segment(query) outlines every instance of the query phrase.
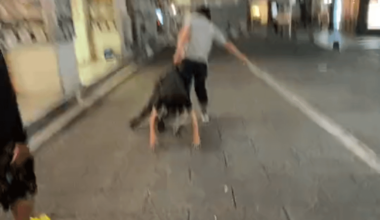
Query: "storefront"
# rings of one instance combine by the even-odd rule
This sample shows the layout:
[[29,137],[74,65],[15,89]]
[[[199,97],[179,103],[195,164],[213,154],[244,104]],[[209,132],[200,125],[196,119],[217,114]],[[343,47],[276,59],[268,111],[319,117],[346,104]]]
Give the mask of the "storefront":
[[368,30],[371,31],[380,31],[380,1],[378,0],[371,0],[369,3],[368,8],[367,27]]
[[90,86],[106,76],[107,74],[120,65],[125,55],[123,50],[126,50],[123,35],[119,31],[122,25],[118,27],[117,12],[115,8],[116,3],[112,0],[71,0],[73,8],[73,20],[76,34],[75,41],[75,48],[79,74],[83,86]]
[[51,109],[58,105],[67,97],[73,94],[81,86],[78,77],[74,48],[71,40],[73,35],[70,15],[56,11],[56,6],[53,1],[29,1],[29,2],[13,0],[1,1],[1,15],[2,49],[5,55],[10,74],[18,99],[22,116],[25,124],[28,125],[42,117]]
[[380,35],[380,0],[371,0],[367,1],[361,0],[347,0],[343,2],[347,11],[346,16],[343,18],[345,23],[349,23],[354,27],[355,33],[360,35],[364,35],[371,34]]
[[250,10],[249,11],[249,26],[252,27],[256,25],[262,26],[267,25],[268,21],[268,12],[272,11],[268,9],[268,5],[267,1],[259,0],[251,0],[249,3]]
[[23,119],[26,126],[42,118],[53,109],[72,97],[83,87],[89,86],[99,81],[120,64],[122,60],[132,55],[128,45],[132,45],[130,22],[128,23],[125,0],[88,0],[32,0],[28,1],[14,0],[5,0],[0,2],[1,38],[2,46],[18,98]]

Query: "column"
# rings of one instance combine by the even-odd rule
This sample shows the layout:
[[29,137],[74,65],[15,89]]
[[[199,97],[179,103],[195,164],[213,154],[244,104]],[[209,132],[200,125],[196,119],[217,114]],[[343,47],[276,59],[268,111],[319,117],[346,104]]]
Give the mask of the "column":
[[293,5],[295,4],[295,0],[289,0],[289,6],[288,11],[289,15],[288,13],[289,19],[288,17],[289,21],[289,39],[293,38],[292,37],[292,27],[293,11]]
[[149,45],[150,42],[154,42],[157,38],[156,16],[154,2],[150,0],[133,0],[134,9],[134,13],[136,25],[136,29],[139,48],[141,51],[149,56],[153,52],[149,52],[152,50],[151,45]]
[[341,31],[342,17],[342,0],[333,0],[332,5],[332,28],[333,30],[331,35],[330,36],[330,40],[332,43],[333,50],[339,50],[341,49],[342,39],[340,31]]
[[122,42],[122,56],[123,58],[127,58],[131,56],[132,54],[132,48],[131,48],[133,43],[132,30],[132,24],[130,15],[128,14],[126,0],[113,0],[114,6],[115,17],[116,25],[118,31]]
[[44,20],[48,30],[49,39],[54,48],[57,60],[57,68],[60,78],[61,85],[65,96],[72,96],[80,89],[81,85],[79,77],[74,40],[75,34],[71,1],[69,0],[41,0],[41,5],[43,10]]
[[88,0],[71,0],[72,10],[72,16],[74,21],[74,25],[76,34],[75,39],[75,45],[78,62],[81,65],[90,63],[96,59],[94,48],[95,48],[90,24],[90,16],[89,9]]

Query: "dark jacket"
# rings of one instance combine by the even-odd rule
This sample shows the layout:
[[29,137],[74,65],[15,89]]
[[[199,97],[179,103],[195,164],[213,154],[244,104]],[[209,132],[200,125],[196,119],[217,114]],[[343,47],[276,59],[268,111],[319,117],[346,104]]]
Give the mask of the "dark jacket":
[[23,127],[17,102],[15,93],[13,89],[12,85],[8,71],[4,57],[0,50],[0,150],[2,150],[5,146],[11,142],[21,143],[25,143],[27,138],[25,131]]

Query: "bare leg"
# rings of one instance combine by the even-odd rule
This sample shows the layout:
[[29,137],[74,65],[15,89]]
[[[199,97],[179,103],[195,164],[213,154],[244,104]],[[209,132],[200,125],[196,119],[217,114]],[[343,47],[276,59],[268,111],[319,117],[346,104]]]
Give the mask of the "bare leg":
[[157,139],[155,131],[155,125],[157,117],[157,110],[154,108],[153,108],[151,113],[150,120],[150,145],[151,149],[154,149],[156,144],[157,144],[157,140],[155,139]]
[[30,220],[31,216],[32,217],[34,206],[34,201],[30,200],[19,200],[12,208],[12,212],[15,220]]
[[199,147],[201,143],[199,132],[199,130],[197,118],[196,114],[194,110],[192,110],[191,113],[192,122],[193,132],[193,144],[195,148],[199,148]]

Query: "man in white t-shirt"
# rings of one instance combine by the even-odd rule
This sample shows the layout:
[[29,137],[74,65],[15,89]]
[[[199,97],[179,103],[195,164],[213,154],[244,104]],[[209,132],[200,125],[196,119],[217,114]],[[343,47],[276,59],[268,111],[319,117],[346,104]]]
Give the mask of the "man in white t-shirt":
[[231,42],[227,41],[225,37],[218,27],[215,26],[211,21],[211,16],[210,9],[204,6],[202,6],[196,9],[196,12],[186,17],[182,28],[179,33],[176,52],[174,56],[174,63],[177,65],[182,64],[183,69],[182,74],[189,93],[191,86],[192,80],[194,77],[194,85],[196,94],[201,107],[203,122],[208,122],[209,118],[207,113],[208,97],[205,82],[208,74],[207,71],[207,66],[209,54],[212,48],[213,42],[215,42],[222,46],[224,46],[227,50],[245,63],[249,61]]

